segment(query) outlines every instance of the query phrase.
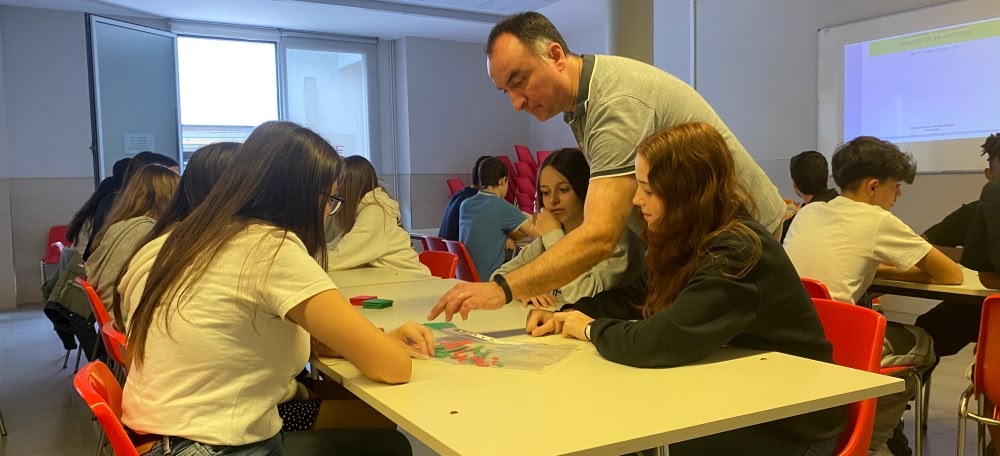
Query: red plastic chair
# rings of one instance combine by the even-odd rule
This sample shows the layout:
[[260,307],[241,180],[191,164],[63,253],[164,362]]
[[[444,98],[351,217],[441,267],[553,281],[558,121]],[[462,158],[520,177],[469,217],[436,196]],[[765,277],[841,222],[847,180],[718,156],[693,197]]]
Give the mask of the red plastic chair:
[[[833,358],[837,365],[878,373],[880,366],[886,321],[884,316],[872,310],[851,304],[838,302],[814,297],[813,302],[824,329],[827,338],[833,346]],[[839,438],[837,456],[863,456],[867,454],[873,430],[877,398],[872,398],[848,405],[848,420],[845,428]]]
[[71,247],[72,243],[66,238],[66,232],[69,226],[63,225],[59,225],[50,227],[46,247],[45,256],[40,260],[41,281],[43,285],[46,280],[45,266],[58,264],[61,254],[60,244],[64,247]]
[[105,336],[103,330],[104,327],[109,326],[113,319],[92,285],[81,277],[77,277],[75,281],[85,292],[96,320],[99,337],[95,344],[91,353],[97,353],[97,344],[103,341],[106,352],[110,353],[111,349],[109,342]]
[[515,151],[519,162],[523,162],[529,165],[533,169],[537,169],[538,166],[530,150],[527,146],[521,145],[514,145]]
[[455,278],[455,275],[458,262],[458,257],[455,253],[440,251],[424,251],[419,254],[419,258],[420,262],[429,268],[432,275],[445,279]]
[[434,236],[424,235],[422,241],[425,247],[425,250],[432,251],[448,252],[449,251],[444,239]]
[[524,162],[513,163],[517,171],[517,175],[513,178],[526,178],[531,181],[535,181],[536,177],[536,169],[531,166],[531,165]]
[[514,176],[513,181],[514,185],[517,191],[517,195],[524,194],[529,197],[533,201],[536,196],[535,186],[532,180],[526,177],[518,176]]
[[450,193],[450,195],[454,195],[466,187],[465,186],[461,179],[450,178],[446,180]]
[[828,288],[821,282],[817,280],[805,278],[801,278],[802,284],[811,298],[831,300],[832,298]]
[[[970,419],[977,422],[978,430],[978,454],[985,454],[986,425],[1000,425],[997,409],[987,411],[985,406],[986,400],[995,405],[1000,398],[1000,338],[1000,295],[995,294],[986,298],[982,305],[981,320],[973,370],[972,382],[961,395],[959,406],[958,447],[959,454],[964,455],[966,420]],[[979,408],[975,413],[968,410],[968,404],[973,395],[976,399]]]
[[[926,404],[929,404],[929,388],[925,388],[923,378],[916,365],[902,365],[879,368],[876,372],[881,374],[905,377],[914,384],[916,393],[913,400],[916,422],[921,424],[915,426],[914,451],[915,456],[922,456],[924,432],[926,428],[927,416]],[[828,288],[820,281],[814,279],[802,278],[801,282],[811,298],[828,300],[832,299]]]
[[480,282],[480,277],[465,245],[459,241],[444,240],[447,247],[447,251],[455,254],[458,258],[458,262],[455,277],[461,280],[473,282]]
[[114,324],[109,324],[102,327],[101,332],[108,354],[115,363],[120,373],[124,375],[126,371],[126,365],[124,361],[124,356],[126,344],[126,335],[117,329]]
[[538,162],[538,168],[541,168],[546,159],[555,151],[549,150],[540,150],[536,152],[536,154],[538,159],[537,164]]
[[76,390],[86,403],[96,417],[108,439],[116,456],[135,456],[139,454],[120,421],[122,413],[122,389],[112,373],[105,364],[99,361],[94,361],[86,365],[75,375],[73,383]]
[[[500,155],[495,156],[504,163],[508,170],[508,176],[511,177],[517,175],[515,168],[513,164],[509,158],[505,155]],[[514,190],[513,186],[509,186],[507,194],[505,195],[505,199],[509,202],[514,203]]]

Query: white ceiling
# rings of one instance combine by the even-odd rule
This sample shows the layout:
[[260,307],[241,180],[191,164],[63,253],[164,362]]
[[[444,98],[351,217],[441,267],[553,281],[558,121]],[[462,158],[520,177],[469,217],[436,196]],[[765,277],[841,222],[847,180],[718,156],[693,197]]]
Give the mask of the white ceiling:
[[[147,17],[276,28],[294,30],[381,37],[389,39],[410,36],[483,43],[492,25],[503,15],[526,10],[545,10],[556,6],[560,0],[211,0],[0,0],[0,4],[87,12],[99,14]],[[558,5],[559,12],[573,14],[576,9],[584,16],[587,8],[575,8],[568,4],[578,0],[567,0]]]

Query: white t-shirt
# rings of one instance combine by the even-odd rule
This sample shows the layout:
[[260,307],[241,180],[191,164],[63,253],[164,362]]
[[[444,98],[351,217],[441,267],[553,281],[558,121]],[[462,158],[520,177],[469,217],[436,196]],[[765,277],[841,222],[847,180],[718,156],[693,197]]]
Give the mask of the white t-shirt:
[[[167,315],[169,334],[165,331],[162,306],[155,314],[147,336],[144,362],[140,367],[133,365],[124,389],[122,404],[124,424],[140,432],[182,437],[207,444],[222,445],[242,445],[261,441],[277,435],[282,426],[275,404],[289,396],[295,377],[307,363],[310,347],[308,332],[283,317],[289,310],[310,297],[336,287],[322,267],[309,254],[297,235],[257,223],[244,229],[223,246],[202,277],[180,298],[174,301]],[[125,303],[123,311],[131,312],[139,301],[149,273],[167,236],[152,241],[135,255],[119,287]]]
[[910,269],[928,253],[932,246],[891,213],[877,206],[852,200],[841,196],[827,202],[814,202],[803,207],[798,213],[784,241],[784,248],[800,276],[821,281],[827,286],[834,300],[853,303],[858,302],[872,282],[879,264],[890,264],[902,270]]

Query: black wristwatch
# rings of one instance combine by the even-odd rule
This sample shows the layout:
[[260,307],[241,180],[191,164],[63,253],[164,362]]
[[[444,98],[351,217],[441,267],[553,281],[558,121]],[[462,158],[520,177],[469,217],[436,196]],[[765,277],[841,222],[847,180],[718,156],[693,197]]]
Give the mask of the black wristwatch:
[[505,296],[505,300],[504,304],[510,303],[513,299],[513,295],[508,283],[502,275],[497,274],[491,279],[501,287],[503,291]]

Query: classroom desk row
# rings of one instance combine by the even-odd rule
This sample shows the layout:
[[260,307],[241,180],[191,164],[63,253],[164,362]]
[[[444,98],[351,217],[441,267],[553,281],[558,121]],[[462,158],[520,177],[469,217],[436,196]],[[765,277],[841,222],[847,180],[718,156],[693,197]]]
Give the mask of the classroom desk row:
[[[572,345],[577,349],[567,358],[539,373],[470,366],[453,366],[437,360],[414,360],[412,379],[409,384],[393,386],[376,383],[364,377],[351,363],[341,359],[314,359],[314,366],[335,380],[438,453],[445,455],[485,455],[624,454],[902,391],[903,380],[777,353],[728,348],[694,365],[667,369],[637,369],[605,361],[590,343],[555,336],[533,339],[523,333],[527,310],[513,304],[496,311],[475,311],[468,321],[457,320],[458,327],[511,341]],[[384,281],[399,277],[382,271],[331,273],[344,295],[374,295],[395,300],[393,308],[378,310],[360,310],[376,325],[391,329],[409,320],[424,322],[429,309],[457,280]],[[346,286],[353,273],[363,277]],[[367,277],[374,282],[357,283]]]
[[986,297],[992,294],[1000,293],[1000,290],[988,289],[981,284],[977,272],[966,268],[961,268],[965,279],[961,285],[942,285],[910,282],[893,280],[879,279],[874,280],[868,291],[879,293],[930,299],[946,300],[976,304],[981,304]]

